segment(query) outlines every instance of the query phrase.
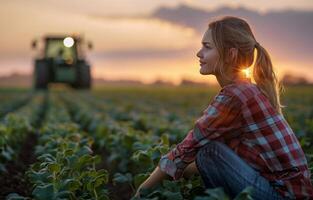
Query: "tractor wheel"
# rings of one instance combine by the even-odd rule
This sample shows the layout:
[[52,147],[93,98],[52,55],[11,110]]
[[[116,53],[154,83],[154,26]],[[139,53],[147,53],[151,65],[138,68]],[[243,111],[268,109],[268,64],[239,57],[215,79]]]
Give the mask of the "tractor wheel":
[[91,77],[90,66],[87,64],[83,62],[77,66],[77,82],[76,87],[78,88],[85,89],[89,89],[91,86]]
[[35,89],[46,89],[48,88],[49,78],[49,64],[46,60],[42,59],[43,60],[37,60],[36,59],[35,64],[34,81]]

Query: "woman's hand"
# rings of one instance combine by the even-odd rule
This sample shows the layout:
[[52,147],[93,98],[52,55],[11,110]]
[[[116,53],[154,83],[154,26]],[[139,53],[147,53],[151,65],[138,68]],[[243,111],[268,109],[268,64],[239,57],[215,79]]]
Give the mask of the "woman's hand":
[[[150,175],[138,188],[136,192],[135,197],[140,197],[140,190],[143,189],[148,189],[153,187],[159,184],[165,179],[169,179],[170,175],[169,177],[165,172],[161,171],[159,167],[157,166],[153,172]],[[198,174],[199,174],[199,172],[194,161],[192,163],[188,165],[184,171],[183,176],[186,179],[188,179],[192,177],[193,175]]]
[[169,177],[166,173],[160,170],[159,166],[158,165],[155,169],[145,181],[139,186],[135,195],[135,197],[139,197],[140,195],[140,190],[144,188],[147,189],[151,188],[157,185],[163,181],[164,179],[168,179]]

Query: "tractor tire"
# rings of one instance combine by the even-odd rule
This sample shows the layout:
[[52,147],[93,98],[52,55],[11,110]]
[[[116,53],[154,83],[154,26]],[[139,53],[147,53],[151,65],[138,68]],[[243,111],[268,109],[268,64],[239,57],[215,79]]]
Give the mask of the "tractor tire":
[[44,59],[39,59],[41,60],[36,60],[35,63],[34,81],[35,90],[36,89],[48,89],[49,77],[49,63]]
[[76,85],[75,83],[76,88],[81,89],[90,89],[91,87],[91,76],[90,67],[87,63],[83,62],[79,62],[77,66],[77,78]]

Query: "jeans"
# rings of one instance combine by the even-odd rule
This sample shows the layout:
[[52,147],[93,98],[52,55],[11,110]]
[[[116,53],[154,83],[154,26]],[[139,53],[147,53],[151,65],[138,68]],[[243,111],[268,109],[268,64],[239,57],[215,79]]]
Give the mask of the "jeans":
[[270,184],[268,180],[263,177],[243,160],[233,151],[226,145],[220,142],[214,141],[210,141],[208,144],[201,148],[197,154],[196,161],[196,165],[206,188],[211,188],[222,187],[227,194],[232,198],[233,198],[244,189],[248,186],[253,186],[253,191],[251,196],[256,200],[280,200],[284,199]]

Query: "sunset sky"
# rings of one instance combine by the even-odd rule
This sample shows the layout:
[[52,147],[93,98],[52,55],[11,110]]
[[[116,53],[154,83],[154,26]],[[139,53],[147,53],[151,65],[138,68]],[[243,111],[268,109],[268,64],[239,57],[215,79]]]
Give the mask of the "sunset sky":
[[[225,0],[116,0],[32,0],[25,1],[18,0],[1,0],[0,15],[1,34],[0,41],[0,77],[15,72],[31,74],[33,69],[33,58],[39,53],[31,49],[31,41],[47,34],[80,33],[94,44],[93,50],[87,52],[87,56],[92,66],[93,77],[109,79],[129,79],[140,80],[146,83],[152,82],[158,79],[179,83],[182,78],[186,78],[204,82],[217,82],[213,76],[202,76],[199,72],[198,59],[195,54],[201,46],[201,39],[209,18],[203,18],[194,26],[187,23],[191,19],[185,16],[183,11],[205,13],[213,12],[222,7],[228,7],[235,10],[244,7],[248,11],[241,11],[252,17],[251,21],[259,24],[251,24],[259,41],[271,54],[279,78],[287,72],[304,76],[313,82],[312,50],[313,42],[312,36],[313,32],[312,24],[306,25],[302,19],[312,19],[313,5],[313,0],[300,0],[296,1],[286,0],[262,0],[258,1],[244,0],[229,1]],[[265,24],[274,22],[268,19],[272,16],[278,16],[274,19],[287,21],[281,28]],[[172,17],[157,15],[165,10]],[[291,18],[282,20],[281,16],[286,16]],[[292,23],[289,29],[288,20]],[[186,17],[186,25],[184,21],[184,17]],[[293,10],[290,14],[288,10]]]

